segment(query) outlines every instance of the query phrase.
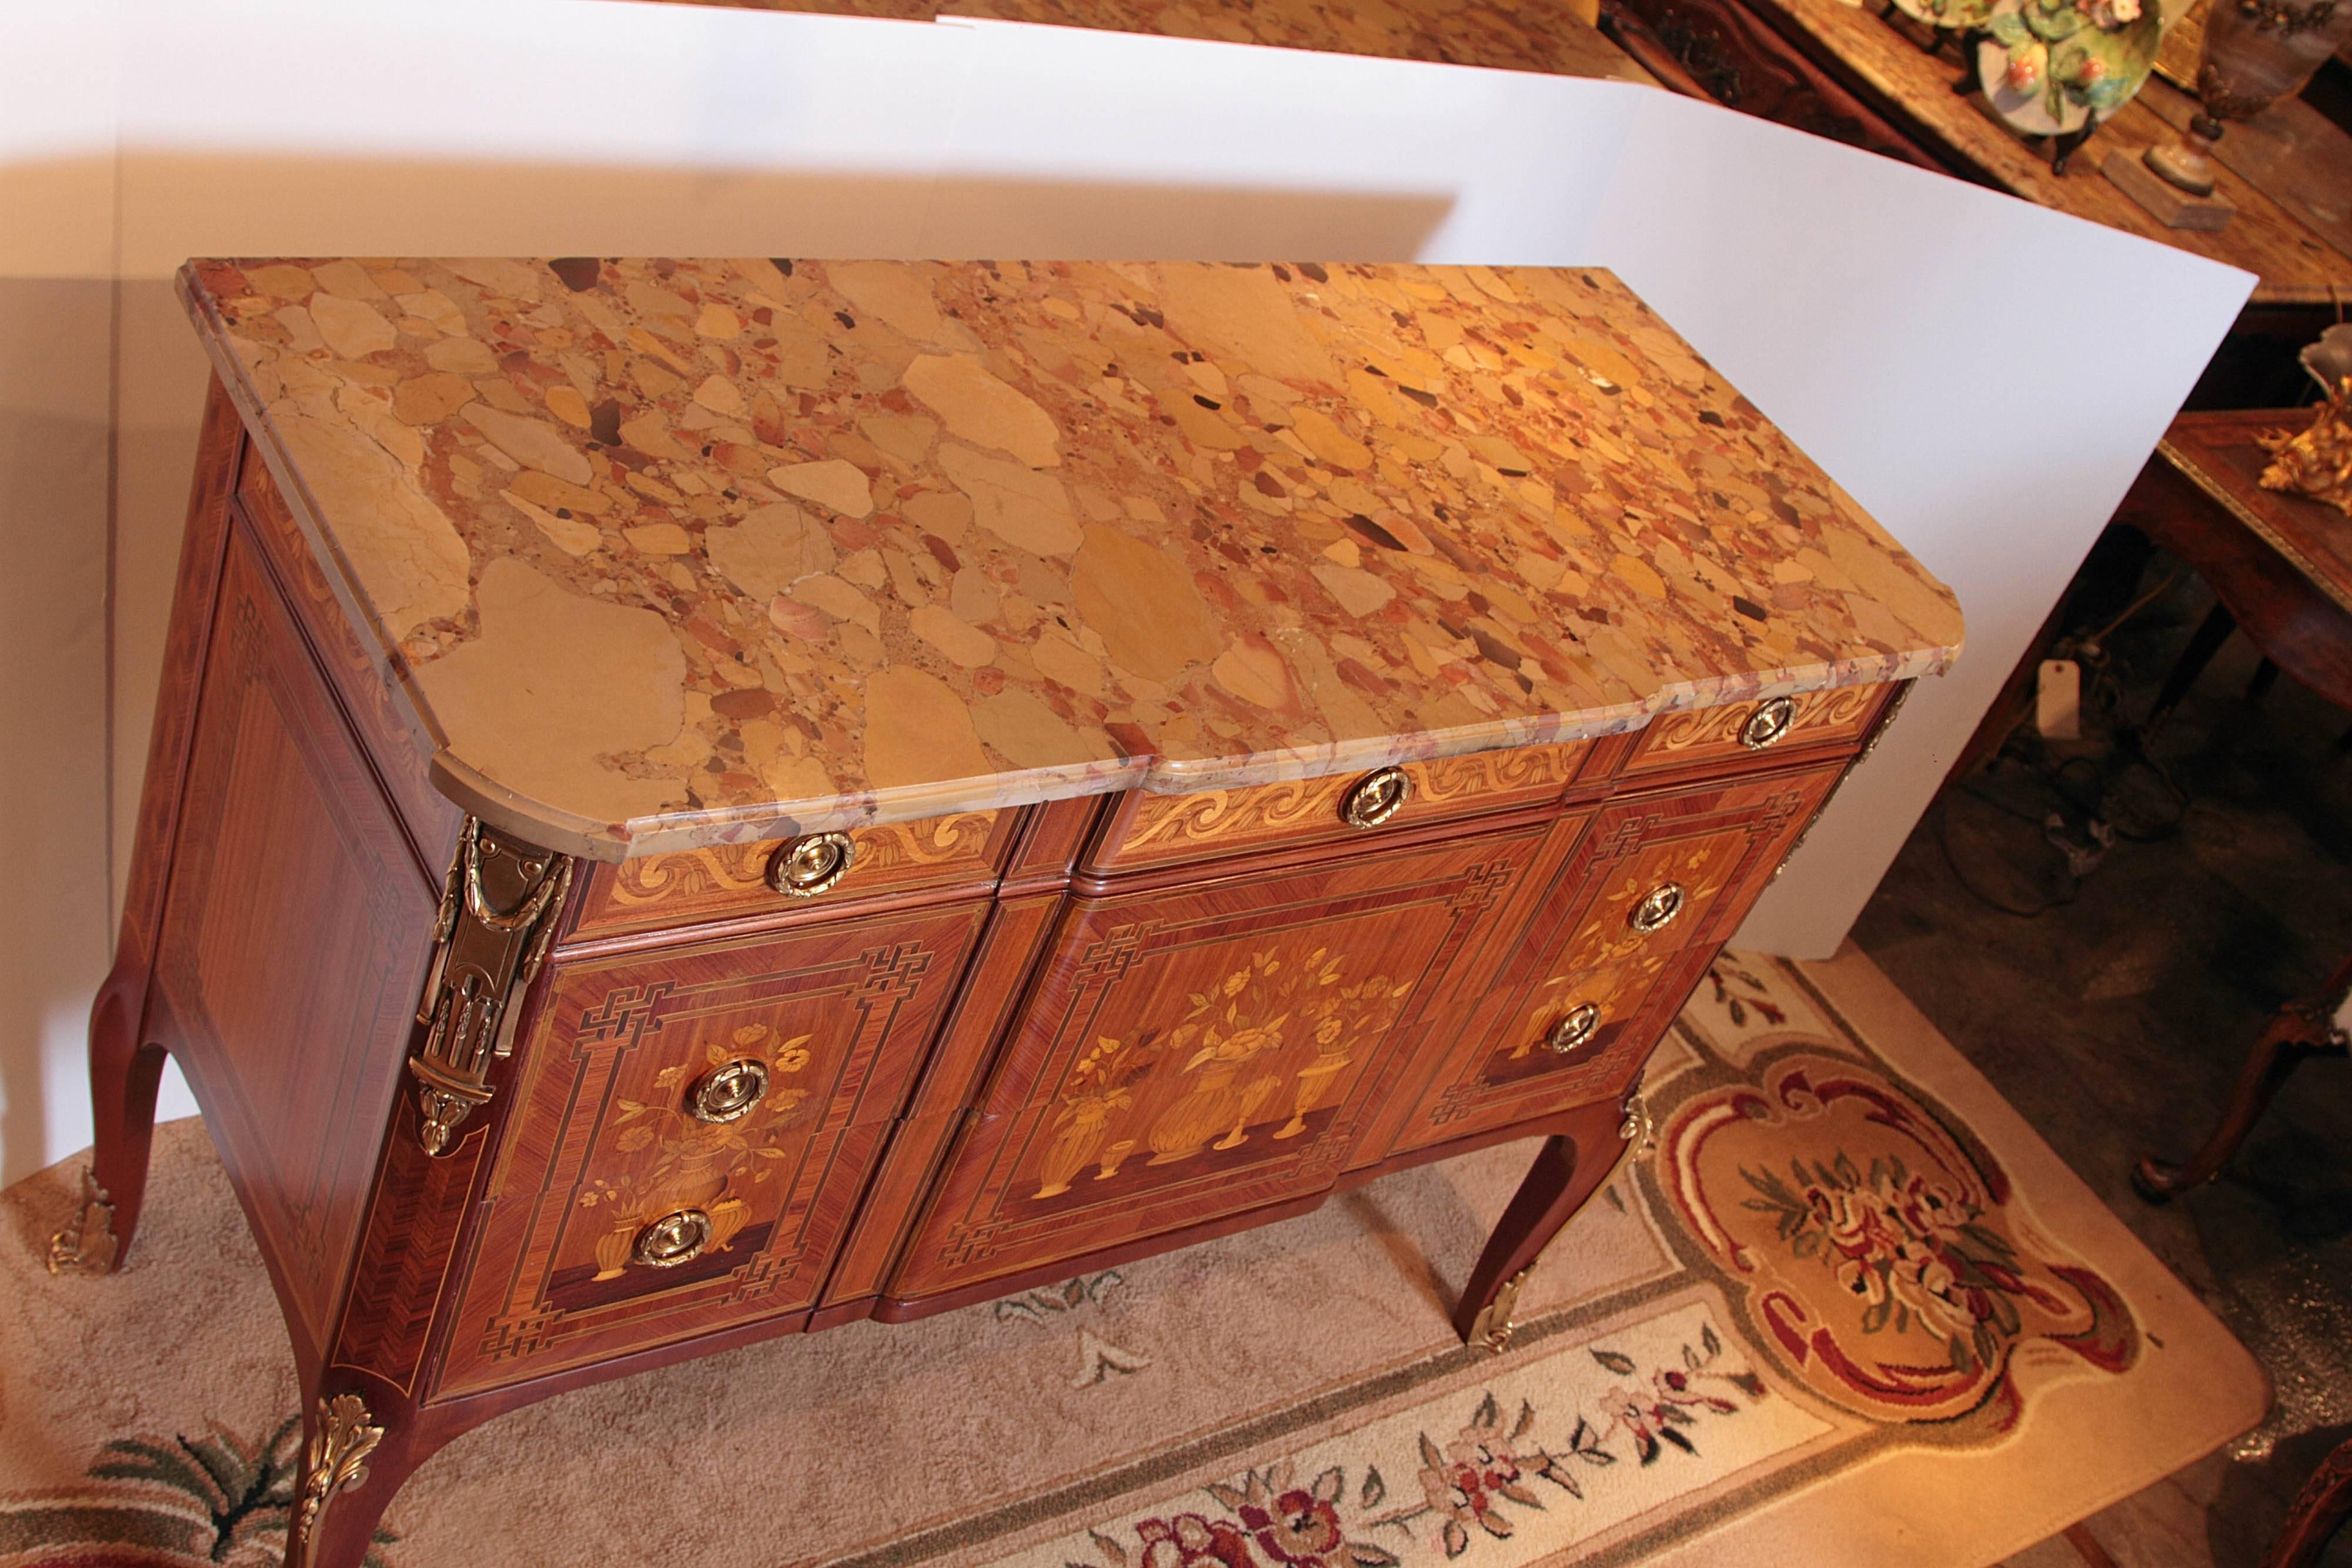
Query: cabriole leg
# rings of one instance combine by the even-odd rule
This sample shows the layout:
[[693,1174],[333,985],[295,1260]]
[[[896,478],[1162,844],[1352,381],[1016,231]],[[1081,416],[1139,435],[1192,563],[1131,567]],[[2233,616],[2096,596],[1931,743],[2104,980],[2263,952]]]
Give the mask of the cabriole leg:
[[290,1519],[286,1568],[363,1568],[385,1508],[411,1473],[432,1451],[415,1443],[411,1433],[387,1427],[359,1393],[344,1392],[319,1397],[306,1415],[305,1466]]
[[2143,1157],[2134,1169],[2132,1180],[2142,1197],[2159,1203],[2212,1178],[2235,1154],[2273,1096],[2304,1061],[2331,1048],[2333,1031],[2324,1004],[2298,1003],[2283,1008],[2263,1030],[2249,1051],[2222,1115],[2201,1146],[2179,1166],[2153,1156]]
[[85,1168],[75,1214],[52,1238],[47,1263],[52,1274],[70,1270],[100,1274],[120,1267],[136,1228],[147,1177],[158,1090],[164,1060],[163,1049],[138,1039],[140,987],[118,976],[110,978],[92,1009],[88,1050],[96,1134],[90,1166]]
[[1626,1142],[1647,1139],[1648,1124],[1637,1085],[1622,1104],[1601,1103],[1568,1114],[1546,1141],[1485,1248],[1454,1312],[1454,1325],[1467,1343],[1497,1354],[1508,1347],[1515,1327],[1512,1318],[1521,1287],[1544,1249],[1606,1180]]

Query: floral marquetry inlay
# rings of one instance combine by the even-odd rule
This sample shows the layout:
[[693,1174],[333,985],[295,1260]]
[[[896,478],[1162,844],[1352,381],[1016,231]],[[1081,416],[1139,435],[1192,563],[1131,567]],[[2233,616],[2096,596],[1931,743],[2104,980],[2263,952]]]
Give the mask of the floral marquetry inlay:
[[1769,727],[1762,732],[1772,737],[1759,747],[1743,738],[1759,712],[1758,704],[1739,704],[1672,713],[1654,718],[1643,733],[1630,771],[1746,755],[1759,749],[1792,748],[1828,740],[1849,740],[1860,734],[1885,694],[1880,686],[1864,685],[1800,694],[1790,700],[1792,711],[1783,730]]
[[1940,670],[1962,635],[1953,597],[1619,281],[1602,271],[1299,264],[904,263],[579,258],[194,261],[183,276],[189,302],[300,523],[343,570],[384,668],[435,742],[443,788],[538,825],[533,841],[597,860],[935,816],[1139,785],[1171,793],[1298,779],[1637,727],[1666,704],[1714,706]]
[[1378,976],[1349,982],[1344,956],[1321,946],[1293,961],[1267,949],[1190,997],[1183,1019],[1166,1030],[1145,1029],[1124,1038],[1100,1037],[1069,1072],[1041,1162],[1034,1200],[1058,1197],[1093,1165],[1092,1180],[1113,1180],[1128,1158],[1158,1166],[1238,1149],[1260,1134],[1278,1142],[1297,1137],[1368,1040],[1384,1034],[1412,987]]
[[[771,866],[792,841],[762,841],[652,854],[594,869],[576,928],[581,933],[762,912],[787,905],[770,880]],[[954,813],[915,822],[863,826],[849,832],[855,847],[851,869],[839,884],[842,897],[987,875],[1003,843],[1011,813],[994,810]]]
[[[1096,865],[1142,863],[1276,842],[1298,843],[1314,837],[1352,836],[1357,831],[1343,821],[1343,804],[1362,776],[1343,774],[1317,779],[1176,795],[1137,794],[1112,841],[1092,856]],[[1553,800],[1574,779],[1591,746],[1581,742],[1478,753],[1403,765],[1411,789],[1391,821],[1399,823]]]
[[509,1166],[493,1176],[478,1260],[461,1291],[446,1386],[493,1386],[811,1302],[982,921],[982,905],[836,921],[790,934],[558,963],[548,1003],[523,1045],[514,1090]]

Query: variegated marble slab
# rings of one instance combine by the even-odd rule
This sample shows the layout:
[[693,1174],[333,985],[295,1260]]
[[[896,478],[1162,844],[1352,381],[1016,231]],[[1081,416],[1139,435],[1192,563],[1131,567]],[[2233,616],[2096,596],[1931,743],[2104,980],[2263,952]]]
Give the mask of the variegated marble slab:
[[606,858],[1134,787],[1175,793],[1630,729],[1664,710],[1938,672],[1962,641],[1954,598],[1618,280],[1601,271],[1395,266],[352,258],[189,263],[183,293],[320,559],[338,567],[454,798],[554,847]]

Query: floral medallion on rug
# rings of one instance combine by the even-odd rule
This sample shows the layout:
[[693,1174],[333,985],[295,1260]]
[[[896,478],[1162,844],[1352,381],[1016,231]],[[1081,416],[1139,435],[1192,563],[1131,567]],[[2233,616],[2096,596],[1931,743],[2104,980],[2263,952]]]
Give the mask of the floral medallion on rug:
[[[2252,1360],[1861,955],[1815,966],[1725,954],[1653,1062],[1647,1086],[1656,1133],[1559,1239],[1528,1284],[1513,1348],[1490,1357],[1451,1341],[1445,1309],[1528,1157],[1520,1145],[1386,1178],[1300,1219],[907,1326],[852,1325],[564,1396],[470,1433],[422,1469],[394,1504],[372,1561],[384,1568],[548,1563],[974,1568],[1398,1568],[1409,1564],[1806,1563],[1983,1568],[2213,1449],[2261,1418],[2268,1391]],[[11,1188],[0,1312],[0,1568],[277,1563],[295,1475],[291,1378],[268,1286],[199,1129],[163,1137],[142,1252],[113,1280],[56,1281],[39,1274],[31,1242],[66,1205],[68,1165]],[[732,1513],[644,1508],[644,1491],[611,1483],[652,1458],[663,1483],[730,1498]]]

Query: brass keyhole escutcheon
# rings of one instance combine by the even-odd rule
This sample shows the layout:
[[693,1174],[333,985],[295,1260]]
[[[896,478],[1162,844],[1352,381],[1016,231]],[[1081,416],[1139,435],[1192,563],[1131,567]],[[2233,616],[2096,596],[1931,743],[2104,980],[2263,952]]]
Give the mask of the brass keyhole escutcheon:
[[1793,727],[1796,716],[1796,705],[1793,698],[1784,695],[1762,702],[1748,715],[1738,736],[1742,746],[1752,750],[1764,749],[1782,739]]
[[797,838],[782,846],[771,860],[765,878],[772,890],[791,897],[814,897],[837,885],[850,870],[856,857],[856,844],[845,832],[831,831]]
[[682,1265],[702,1254],[713,1233],[710,1215],[696,1207],[670,1213],[646,1226],[636,1237],[632,1260],[647,1267],[668,1268]]
[[1681,913],[1686,902],[1686,893],[1681,884],[1668,881],[1644,894],[1633,909],[1629,921],[1634,931],[1644,936],[1659,931],[1672,923]]
[[1412,790],[1412,780],[1402,768],[1391,766],[1380,768],[1365,775],[1349,789],[1342,801],[1340,810],[1341,819],[1351,827],[1367,830],[1389,821],[1409,800]]
[[1598,1004],[1588,1001],[1576,1006],[1556,1021],[1546,1034],[1543,1043],[1548,1051],[1563,1054],[1571,1052],[1590,1042],[1596,1035],[1602,1019],[1602,1011]]
[[740,1059],[722,1064],[697,1081],[689,1090],[686,1105],[689,1114],[699,1122],[715,1124],[733,1122],[748,1114],[764,1095],[769,1081],[767,1066],[757,1060]]

